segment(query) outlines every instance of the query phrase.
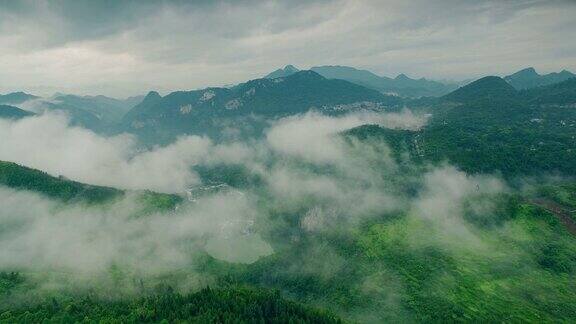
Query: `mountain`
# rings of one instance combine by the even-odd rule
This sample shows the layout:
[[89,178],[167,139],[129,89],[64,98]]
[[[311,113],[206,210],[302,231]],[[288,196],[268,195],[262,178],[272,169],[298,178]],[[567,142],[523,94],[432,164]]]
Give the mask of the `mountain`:
[[26,101],[39,98],[39,97],[29,94],[22,92],[13,92],[15,93],[11,93],[4,95],[0,95],[0,104],[2,104],[15,105],[20,104]]
[[378,92],[353,83],[342,80],[327,79],[312,71],[300,71],[285,78],[270,79],[259,79],[246,82],[233,89],[233,95],[235,99],[241,100],[242,106],[237,109],[267,115],[303,113],[313,107],[321,109],[337,105],[343,105],[361,102],[377,102],[389,106],[398,105],[401,101],[397,98],[384,95]]
[[423,78],[419,79],[412,79],[403,74],[398,75],[396,78],[391,78],[377,75],[367,70],[361,70],[345,66],[318,66],[310,69],[316,72],[327,78],[334,79],[341,79],[356,83],[363,86],[383,92],[381,93],[393,94],[405,97],[440,96],[449,92],[454,89],[454,85],[449,85],[435,81],[427,80]]
[[396,156],[402,156],[403,151],[408,152],[412,159],[423,164],[450,162],[468,173],[501,173],[504,177],[529,176],[552,174],[576,175],[576,109],[572,109],[576,104],[576,78],[561,83],[529,90],[518,91],[500,77],[488,76],[473,82],[443,97],[431,105],[432,116],[427,125],[418,132],[387,130],[377,126],[363,126],[350,131],[348,135],[363,139],[379,139],[389,144],[396,152]]
[[7,105],[0,105],[0,118],[9,119],[20,119],[26,117],[35,115],[34,114],[34,113],[23,110],[19,108]]
[[292,65],[287,65],[282,69],[278,69],[265,76],[265,78],[271,79],[283,77],[286,77],[295,73],[299,71],[299,69],[298,69]]
[[475,101],[482,99],[491,98],[509,99],[512,98],[517,97],[518,93],[513,87],[500,77],[494,76],[488,76],[477,80],[462,87],[441,98],[442,100],[447,101],[459,102],[461,103]]
[[[162,97],[151,91],[143,102],[127,113],[122,122],[125,131],[133,132],[150,139],[157,138],[171,138],[182,133],[220,136],[222,129],[229,126],[236,127],[242,122],[256,116],[274,118],[301,113],[314,109],[336,114],[351,110],[366,109],[397,109],[402,102],[398,97],[384,95],[377,91],[343,80],[327,79],[312,71],[300,71],[288,76],[271,79],[265,78],[248,81],[231,88],[209,88],[201,90],[174,92]],[[256,133],[260,127],[248,120]]]
[[69,116],[72,125],[86,128],[99,133],[106,133],[111,132],[119,124],[126,112],[130,110],[137,103],[141,101],[144,97],[131,97],[124,100],[121,100],[100,95],[94,96],[82,96],[58,93],[47,99],[36,97],[34,108],[37,112],[53,111],[62,112]]
[[571,78],[575,78],[576,75],[566,70],[564,70],[558,73],[556,72],[543,75],[538,74],[533,67],[530,67],[519,71],[511,75],[504,77],[504,80],[511,84],[514,88],[519,89],[526,89],[549,85],[560,82],[565,81]]
[[67,115],[72,126],[77,126],[85,128],[93,131],[99,133],[104,131],[106,125],[99,116],[89,111],[83,109],[76,106],[66,104],[59,102],[54,103],[49,101],[44,101],[39,105],[43,111],[53,111],[63,113]]

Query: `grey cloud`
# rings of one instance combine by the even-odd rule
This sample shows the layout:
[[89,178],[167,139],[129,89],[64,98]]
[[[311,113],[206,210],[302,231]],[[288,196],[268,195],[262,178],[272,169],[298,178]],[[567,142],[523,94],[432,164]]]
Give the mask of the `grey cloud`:
[[119,96],[144,92],[152,88],[163,90],[186,89],[237,82],[258,77],[279,66],[289,63],[305,68],[316,65],[337,64],[367,68],[385,75],[404,73],[414,77],[459,78],[477,77],[488,74],[506,74],[527,66],[535,66],[543,71],[575,69],[576,46],[570,40],[575,23],[576,4],[572,1],[455,1],[449,0],[419,1],[334,1],[277,1],[271,2],[249,1],[44,1],[0,1],[0,45],[3,49],[0,59],[2,91],[23,90],[53,91],[58,89],[86,93],[96,91]]

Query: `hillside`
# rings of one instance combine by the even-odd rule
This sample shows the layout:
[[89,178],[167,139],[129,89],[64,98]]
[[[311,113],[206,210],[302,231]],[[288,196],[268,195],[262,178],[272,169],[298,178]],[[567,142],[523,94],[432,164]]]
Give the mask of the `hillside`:
[[485,99],[497,100],[514,99],[517,95],[517,91],[501,78],[494,76],[488,76],[477,80],[458,89],[440,98],[444,101],[449,101],[459,103],[468,103]]

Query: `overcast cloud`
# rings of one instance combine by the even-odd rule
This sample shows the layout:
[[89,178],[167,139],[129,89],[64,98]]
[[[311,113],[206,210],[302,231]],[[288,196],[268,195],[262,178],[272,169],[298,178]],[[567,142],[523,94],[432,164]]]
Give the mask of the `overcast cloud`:
[[379,74],[389,76],[405,73],[410,76],[440,79],[465,79],[491,74],[504,75],[531,65],[541,72],[559,71],[563,69],[576,70],[576,43],[573,39],[576,28],[576,1],[549,1],[527,0],[492,1],[418,0],[357,1],[353,0],[287,1],[20,1],[0,0],[0,93],[23,90],[44,95],[55,91],[122,96],[141,94],[153,88],[162,92],[234,83],[261,76],[283,65],[292,64],[303,69],[318,65],[347,65],[371,70]]

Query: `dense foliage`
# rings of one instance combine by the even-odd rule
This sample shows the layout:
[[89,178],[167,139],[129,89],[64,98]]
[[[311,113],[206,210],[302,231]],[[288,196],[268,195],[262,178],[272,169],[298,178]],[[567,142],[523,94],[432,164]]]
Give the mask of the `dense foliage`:
[[[55,177],[41,171],[21,166],[15,163],[0,161],[0,185],[15,189],[32,191],[57,200],[68,203],[85,203],[92,204],[110,202],[125,196],[126,192],[118,189],[108,187],[89,185],[67,179],[64,177]],[[139,213],[145,214],[157,211],[174,209],[176,205],[182,201],[181,197],[174,195],[163,194],[147,191],[142,191],[138,193],[138,199],[142,207]]]
[[[328,323],[341,323],[336,317],[328,313],[306,307],[293,302],[282,299],[277,292],[244,288],[211,289],[207,288],[198,292],[184,295],[172,292],[168,292],[153,296],[141,298],[134,300],[104,300],[96,298],[87,297],[64,299],[51,299],[29,307],[11,307],[7,310],[6,305],[0,306],[0,323],[163,323]],[[0,274],[0,284],[16,286],[21,279],[17,274]]]

